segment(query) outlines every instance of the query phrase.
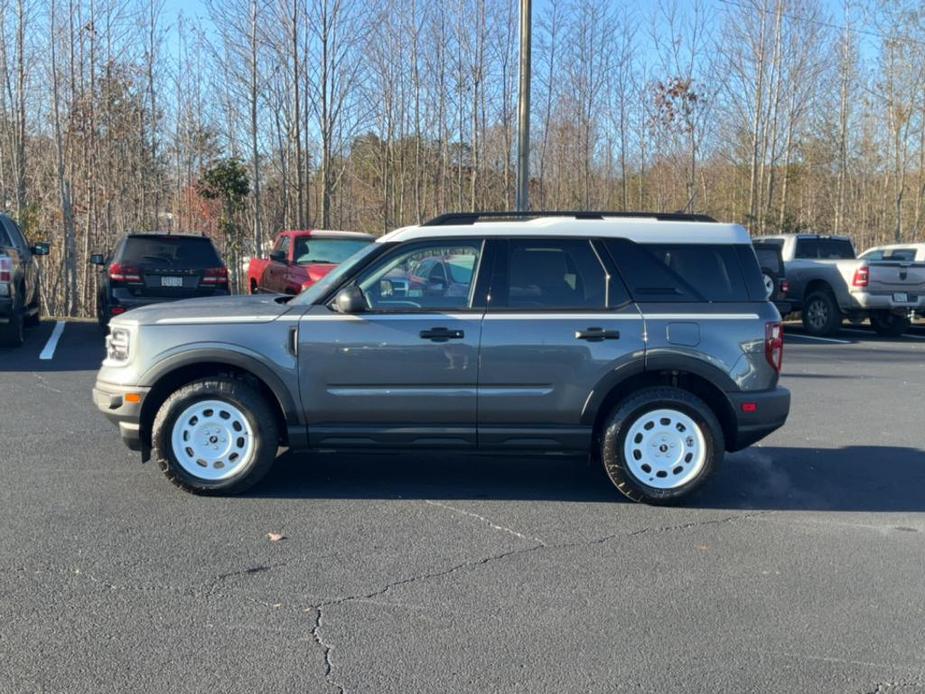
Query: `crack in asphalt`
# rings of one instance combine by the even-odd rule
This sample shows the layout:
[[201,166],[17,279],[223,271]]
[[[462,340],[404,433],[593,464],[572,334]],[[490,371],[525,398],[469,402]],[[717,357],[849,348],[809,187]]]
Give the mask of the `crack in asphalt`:
[[321,647],[322,651],[324,666],[324,677],[329,686],[334,687],[341,694],[345,692],[344,686],[333,678],[333,666],[330,655],[333,648],[330,644],[326,643],[321,636],[320,631],[322,623],[323,614],[321,606],[314,607],[315,615],[315,620],[311,630],[312,637],[317,644]]
[[[394,588],[422,581],[445,577],[468,568],[475,568],[515,556],[528,554],[541,550],[568,549],[584,546],[601,545],[618,538],[633,538],[648,534],[672,532],[686,530],[697,527],[726,524],[772,513],[771,511],[737,514],[720,518],[666,526],[650,527],[627,533],[615,533],[590,540],[547,544],[533,537],[535,543],[529,546],[459,563],[443,570],[423,573],[390,582],[375,591],[334,598],[310,605],[315,612],[316,616],[311,632],[315,641],[322,649],[325,667],[325,680],[343,694],[346,690],[345,686],[336,680],[333,675],[334,664],[331,655],[335,647],[321,638],[322,614],[324,608],[340,605],[350,602],[370,601],[385,594]],[[505,531],[525,539],[530,539],[503,526],[498,526],[484,517],[447,506],[451,510],[474,516],[488,524],[493,528]]]
[[899,688],[911,688],[917,691],[921,691],[925,690],[925,684],[919,680],[893,680],[889,681],[881,682],[875,684],[875,688],[870,690],[865,690],[865,694],[882,694],[891,690]]

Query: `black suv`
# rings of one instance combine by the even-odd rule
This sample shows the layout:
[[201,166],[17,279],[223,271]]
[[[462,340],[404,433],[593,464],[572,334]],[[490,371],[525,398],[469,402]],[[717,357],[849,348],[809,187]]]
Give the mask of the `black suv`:
[[23,326],[37,324],[40,317],[40,289],[39,268],[33,257],[48,254],[48,244],[41,243],[30,246],[18,225],[8,215],[0,215],[0,346],[20,346],[24,339]]
[[227,269],[210,239],[201,236],[151,233],[126,235],[117,245],[110,257],[99,254],[91,255],[91,262],[102,269],[98,292],[97,315],[100,325],[105,328],[112,317],[137,307],[150,304],[181,299],[225,295],[229,294]]

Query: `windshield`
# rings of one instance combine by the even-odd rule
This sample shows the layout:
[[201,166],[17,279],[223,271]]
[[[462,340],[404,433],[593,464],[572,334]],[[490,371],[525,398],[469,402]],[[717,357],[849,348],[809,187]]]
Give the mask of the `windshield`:
[[337,238],[321,238],[304,237],[297,238],[294,256],[295,262],[299,265],[305,265],[314,263],[325,264],[339,264],[370,243],[371,239]]
[[341,282],[342,278],[350,274],[355,267],[365,261],[367,257],[382,248],[382,244],[372,243],[361,244],[360,250],[349,257],[346,261],[339,265],[322,279],[298,295],[291,301],[291,305],[310,305],[315,303],[329,291],[331,287],[335,286]]

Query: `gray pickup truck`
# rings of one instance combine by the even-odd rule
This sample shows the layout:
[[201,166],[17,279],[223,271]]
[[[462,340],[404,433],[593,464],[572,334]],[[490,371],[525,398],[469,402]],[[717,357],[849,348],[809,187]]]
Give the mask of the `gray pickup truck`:
[[902,335],[908,328],[914,316],[925,314],[925,263],[904,259],[857,258],[853,244],[848,237],[813,234],[791,234],[759,238],[762,243],[775,243],[780,246],[785,265],[793,311],[801,311],[804,328],[810,335],[826,337],[837,332],[845,319],[856,323],[868,319],[878,334],[894,337]]
[[[746,447],[783,425],[789,412],[790,392],[778,386],[783,344],[780,315],[767,296],[754,251],[744,228],[681,215],[586,213],[460,214],[397,230],[369,244],[297,297],[264,295],[200,299],[139,308],[112,318],[105,359],[92,394],[97,407],[116,424],[128,446],[154,458],[172,483],[194,493],[235,493],[247,489],[268,471],[280,446],[312,450],[445,450],[542,455],[597,454],[617,489],[631,499],[659,504],[679,500],[699,486],[728,452]],[[446,268],[446,274],[420,271],[427,260]]]
[[24,327],[28,325],[38,323],[40,315],[39,269],[34,257],[48,254],[48,244],[42,243],[30,246],[17,224],[9,216],[0,214],[0,346],[20,346],[24,340]]

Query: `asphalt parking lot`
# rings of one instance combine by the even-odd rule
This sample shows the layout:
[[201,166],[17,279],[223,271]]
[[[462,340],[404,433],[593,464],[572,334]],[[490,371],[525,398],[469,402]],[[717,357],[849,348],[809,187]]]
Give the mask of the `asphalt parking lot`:
[[282,456],[266,482],[239,498],[195,498],[170,486],[153,465],[141,465],[91,403],[89,391],[102,353],[102,337],[94,323],[68,323],[49,357],[47,346],[55,324],[44,322],[20,350],[0,352],[0,691],[368,691],[925,692],[925,327],[902,339],[882,339],[863,329],[846,331],[836,340],[811,339],[788,328],[783,383],[794,391],[790,423],[759,446],[728,457],[715,479],[684,508],[655,508],[624,503],[598,468],[574,459],[387,456]]

